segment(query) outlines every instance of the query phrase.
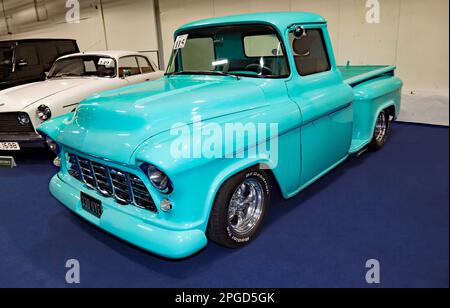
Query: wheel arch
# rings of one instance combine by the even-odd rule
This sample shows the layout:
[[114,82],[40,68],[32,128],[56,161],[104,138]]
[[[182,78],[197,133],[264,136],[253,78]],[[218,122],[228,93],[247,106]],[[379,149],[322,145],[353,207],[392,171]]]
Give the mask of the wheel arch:
[[275,173],[271,167],[270,161],[262,160],[256,160],[249,162],[241,162],[230,166],[221,172],[215,179],[211,187],[215,187],[210,192],[207,199],[207,207],[208,205],[206,224],[207,224],[210,218],[211,213],[213,205],[219,191],[226,181],[235,176],[247,170],[258,167],[263,166],[263,168],[259,168],[265,172],[269,180],[270,190],[272,194],[274,190],[278,192],[281,191],[281,187]]
[[395,120],[397,117],[397,112],[395,104],[394,104],[390,106],[385,109],[386,110],[388,111],[390,116],[392,116]]
[[377,119],[380,113],[385,110],[388,110],[388,112],[394,111],[394,119],[396,110],[395,103],[391,101],[386,102],[386,103],[379,106],[374,114],[371,125],[370,136],[374,136],[373,135],[375,132],[375,127]]

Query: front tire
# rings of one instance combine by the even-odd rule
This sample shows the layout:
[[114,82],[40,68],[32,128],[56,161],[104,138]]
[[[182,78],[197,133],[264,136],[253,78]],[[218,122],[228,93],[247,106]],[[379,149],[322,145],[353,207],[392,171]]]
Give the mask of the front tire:
[[388,110],[384,110],[378,115],[375,127],[374,134],[373,138],[369,146],[370,149],[375,151],[381,149],[386,143],[390,134],[391,127],[390,114]]
[[270,192],[269,179],[264,171],[255,168],[251,168],[240,173],[232,177],[224,183],[218,192],[214,202],[207,230],[207,235],[209,239],[219,244],[228,248],[238,248],[243,246],[253,240],[258,234],[261,229],[267,213],[267,209],[270,203]]

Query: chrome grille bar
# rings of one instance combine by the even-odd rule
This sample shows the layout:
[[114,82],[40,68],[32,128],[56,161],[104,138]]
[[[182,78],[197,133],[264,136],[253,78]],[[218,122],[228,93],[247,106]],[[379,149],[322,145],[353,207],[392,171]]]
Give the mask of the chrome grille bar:
[[79,164],[81,168],[81,171],[84,182],[88,187],[94,190],[96,190],[96,186],[94,177],[92,172],[89,166],[90,164],[88,160],[78,157]]
[[94,184],[94,185],[98,190],[98,184],[95,173],[93,168],[92,163],[91,161],[87,161],[88,163],[90,173],[91,173]]
[[79,174],[80,177],[83,182],[84,182],[84,178],[81,168],[79,160],[77,156],[75,156],[75,159]]
[[70,175],[82,182],[89,188],[100,192],[103,196],[113,198],[120,204],[125,205],[131,205],[154,212],[158,212],[156,206],[149,192],[144,183],[140,178],[133,174],[116,169],[103,164],[68,153],[67,162],[68,171]]
[[113,185],[111,176],[109,167],[105,166],[106,173],[108,182],[112,192],[112,196],[115,196],[115,190],[114,185]]
[[126,182],[127,186],[130,197],[130,199],[131,203],[135,204],[134,196],[133,191],[131,184],[130,177],[128,173],[125,174]]
[[0,133],[10,134],[25,133],[35,133],[35,131],[33,125],[31,121],[30,120],[28,124],[24,125],[19,124],[18,119],[20,112],[1,112],[0,115]]

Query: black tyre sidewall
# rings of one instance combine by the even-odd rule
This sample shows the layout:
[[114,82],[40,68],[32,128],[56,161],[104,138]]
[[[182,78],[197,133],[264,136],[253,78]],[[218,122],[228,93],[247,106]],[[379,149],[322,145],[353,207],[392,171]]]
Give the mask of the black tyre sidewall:
[[[238,248],[245,245],[255,239],[260,231],[265,219],[270,201],[270,181],[264,171],[256,168],[244,171],[234,176],[224,183],[218,193],[215,200],[212,211],[213,211],[211,219],[215,219],[214,224],[209,224],[208,231],[208,235],[214,232],[214,236],[211,236],[213,240],[226,247],[233,248]],[[228,208],[232,196],[241,183],[250,178],[255,179],[260,183],[264,193],[264,202],[261,217],[256,226],[246,234],[242,236],[234,233],[228,225]]]

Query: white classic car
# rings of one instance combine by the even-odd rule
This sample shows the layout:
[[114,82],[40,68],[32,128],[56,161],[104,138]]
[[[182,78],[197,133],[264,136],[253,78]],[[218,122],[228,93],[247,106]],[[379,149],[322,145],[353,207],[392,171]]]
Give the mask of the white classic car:
[[43,122],[51,118],[72,112],[80,101],[95,93],[122,87],[132,84],[159,79],[164,73],[157,70],[156,65],[144,55],[135,52],[123,51],[106,51],[104,52],[90,52],[74,54],[62,57],[56,60],[48,75],[47,80],[40,82],[28,84],[0,91],[0,150],[19,150],[24,147],[30,147],[41,146],[45,144],[44,140],[34,130]]

